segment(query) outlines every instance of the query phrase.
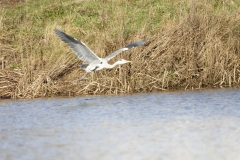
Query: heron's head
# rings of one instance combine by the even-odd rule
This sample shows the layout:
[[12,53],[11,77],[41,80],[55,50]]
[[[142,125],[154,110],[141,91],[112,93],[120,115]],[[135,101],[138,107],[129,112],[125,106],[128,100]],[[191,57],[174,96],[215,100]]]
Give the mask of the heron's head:
[[118,64],[123,64],[133,62],[131,61],[126,60],[122,59],[120,59],[116,62],[118,62]]

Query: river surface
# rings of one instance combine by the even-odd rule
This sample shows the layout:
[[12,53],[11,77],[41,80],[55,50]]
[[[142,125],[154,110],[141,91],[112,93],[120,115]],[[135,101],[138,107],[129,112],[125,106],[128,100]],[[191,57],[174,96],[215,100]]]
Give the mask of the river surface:
[[0,101],[0,159],[7,160],[107,160],[217,160],[235,160],[240,159],[240,89],[217,89],[215,90],[193,91],[184,91],[116,96],[94,96],[67,98],[56,98],[29,100],[7,101]]

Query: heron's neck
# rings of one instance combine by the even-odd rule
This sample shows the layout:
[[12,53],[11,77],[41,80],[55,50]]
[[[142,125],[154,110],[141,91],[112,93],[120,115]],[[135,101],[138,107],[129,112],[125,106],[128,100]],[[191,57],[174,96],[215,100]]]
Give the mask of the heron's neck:
[[119,62],[118,60],[117,62],[116,62],[113,64],[108,64],[108,62],[105,68],[110,68],[108,69],[113,68],[120,63]]

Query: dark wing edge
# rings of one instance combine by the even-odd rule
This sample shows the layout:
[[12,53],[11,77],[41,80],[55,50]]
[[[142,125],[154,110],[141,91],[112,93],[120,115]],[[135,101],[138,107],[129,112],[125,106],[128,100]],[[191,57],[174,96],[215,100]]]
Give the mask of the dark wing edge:
[[72,50],[77,56],[80,59],[84,62],[86,63],[90,63],[95,60],[99,60],[100,58],[88,47],[82,42],[71,36],[65,33],[59,29],[55,29],[55,32],[58,37],[69,46]]
[[135,42],[128,45],[123,48],[126,48],[131,49],[132,48],[143,45],[147,42],[146,40],[142,40],[142,41]]
[[126,46],[125,47],[118,50],[114,52],[106,57],[104,58],[108,61],[113,58],[117,55],[122,52],[138,46],[144,45],[147,41],[146,40],[142,40],[140,41],[134,42]]

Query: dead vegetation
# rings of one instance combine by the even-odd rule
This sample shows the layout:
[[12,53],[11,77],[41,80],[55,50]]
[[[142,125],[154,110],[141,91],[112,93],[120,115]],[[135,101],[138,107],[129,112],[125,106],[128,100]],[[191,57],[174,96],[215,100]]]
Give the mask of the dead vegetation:
[[[182,88],[186,89],[219,86],[230,86],[239,84],[240,72],[239,63],[240,65],[239,40],[240,33],[239,12],[230,16],[226,15],[218,15],[220,17],[200,16],[193,13],[186,18],[180,21],[180,23],[173,26],[158,36],[154,36],[148,46],[144,50],[141,57],[137,60],[137,66],[141,66],[139,70],[132,71],[143,76],[137,76],[134,81],[138,82],[141,81],[148,86],[147,91],[151,90],[152,88],[167,89]],[[141,88],[140,86],[134,88]]]
[[2,70],[0,72],[0,97],[7,98],[15,98],[20,97],[17,95],[19,90],[18,87],[18,82],[21,77],[22,77],[22,73],[18,71]]
[[[73,96],[87,94],[114,94],[127,93],[146,92],[176,89],[198,89],[210,87],[233,86],[238,86],[240,81],[240,9],[232,13],[226,12],[222,12],[218,14],[211,14],[209,6],[204,6],[202,2],[190,6],[189,12],[179,19],[169,21],[164,28],[153,35],[147,32],[138,31],[139,37],[146,38],[148,41],[146,45],[121,54],[117,58],[121,57],[128,60],[133,60],[132,64],[123,65],[110,70],[99,71],[91,74],[82,81],[78,81],[84,73],[78,66],[81,63],[70,50],[67,46],[56,39],[54,40],[54,33],[49,33],[51,29],[47,29],[42,43],[47,44],[53,44],[54,48],[47,55],[37,56],[24,55],[20,58],[23,62],[21,67],[17,70],[7,67],[6,63],[11,64],[11,62],[3,61],[7,58],[2,58],[0,74],[0,94],[1,98],[28,98],[52,96]],[[121,47],[123,42],[132,42],[136,39],[132,36],[125,40],[121,37],[109,40],[104,33],[103,35],[97,35],[102,41],[98,40],[97,48],[101,48],[95,52],[100,53],[100,57],[104,57],[119,47]],[[53,58],[51,54],[58,54],[61,48],[56,47],[60,45],[64,48],[65,53]],[[9,45],[2,44],[1,48],[8,49]],[[82,34],[81,29],[75,29],[76,33]],[[41,46],[40,42],[37,47]]]

